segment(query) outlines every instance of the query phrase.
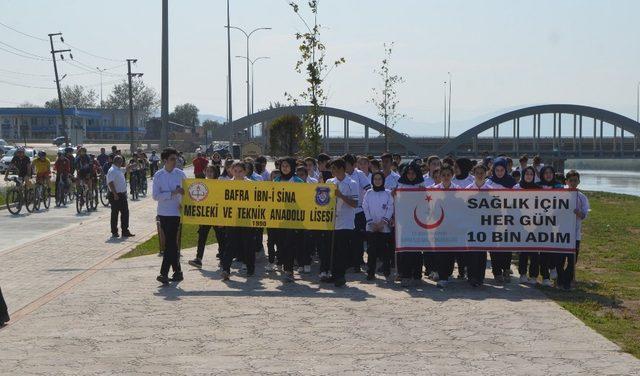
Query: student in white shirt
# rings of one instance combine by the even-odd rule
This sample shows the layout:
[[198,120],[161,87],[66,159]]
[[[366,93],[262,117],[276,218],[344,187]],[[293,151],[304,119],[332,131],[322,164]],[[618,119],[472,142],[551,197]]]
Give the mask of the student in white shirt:
[[371,186],[370,180],[365,173],[355,168],[357,161],[356,157],[351,154],[347,154],[343,156],[345,163],[345,170],[348,176],[358,184],[359,190],[358,201],[359,205],[356,207],[355,220],[355,228],[352,246],[350,248],[350,257],[348,267],[352,267],[355,273],[360,273],[362,264],[364,265],[363,257],[364,253],[364,243],[366,239],[366,219],[361,204],[364,195]]
[[152,194],[153,199],[158,202],[157,207],[157,215],[160,222],[160,226],[165,238],[165,249],[160,274],[156,279],[160,282],[165,285],[169,283],[168,273],[171,266],[174,272],[171,280],[177,282],[183,281],[183,275],[179,261],[178,232],[180,224],[180,204],[184,191],[182,184],[186,176],[182,170],[177,168],[178,152],[173,148],[167,148],[162,151],[161,156],[164,166],[162,169],[158,170],[154,176]]
[[367,280],[371,280],[375,279],[377,260],[382,260],[382,265],[383,275],[388,279],[390,275],[390,265],[392,256],[390,247],[389,247],[391,239],[390,232],[391,231],[390,222],[394,212],[394,201],[390,191],[384,188],[384,175],[380,172],[376,172],[371,175],[372,188],[367,191],[364,196],[362,205],[367,223],[367,242],[368,246],[367,251],[368,256],[367,265]]
[[305,167],[307,171],[308,176],[316,180],[316,182],[319,181],[321,175],[317,165],[317,163],[315,159],[311,157],[308,157],[304,159],[304,161]]
[[[578,191],[577,194],[577,198],[576,209],[573,211],[576,216],[576,228],[575,232],[576,246],[576,250],[575,254],[559,254],[558,261],[556,267],[558,278],[557,280],[559,289],[570,290],[572,281],[575,279],[575,265],[579,252],[581,236],[581,224],[584,219],[586,219],[589,211],[589,202],[587,197],[582,192]],[[575,170],[570,170],[566,175],[566,181],[569,189],[578,189],[578,185],[580,184],[580,174]]]
[[[466,261],[468,281],[473,287],[480,287],[484,282],[486,269],[487,253],[486,251],[473,251],[466,253]],[[487,167],[481,164],[477,164],[473,169],[474,182],[466,187],[466,189],[475,189],[480,190],[491,189],[490,185],[486,183]]]
[[270,179],[270,173],[266,168],[267,162],[266,157],[262,156],[258,156],[255,161],[254,166],[255,173],[259,174],[262,178],[263,181],[269,181]]
[[219,178],[217,179],[222,180],[230,180],[233,178],[233,174],[231,170],[234,160],[232,159],[226,159],[223,164],[221,173]]
[[[437,285],[441,288],[444,288],[448,282],[449,277],[452,275],[454,267],[455,258],[455,254],[448,252],[439,251],[435,253],[435,263],[437,267],[438,279]],[[452,182],[454,171],[451,165],[446,164],[441,167],[440,171],[441,183],[433,186],[434,189],[447,190],[453,190],[461,188],[453,183]]]
[[[229,251],[225,251],[223,255],[221,276],[223,281],[229,280],[230,276],[230,269],[234,256],[246,265],[246,276],[249,277],[253,276],[255,272],[255,258],[254,237],[247,235],[247,228],[232,226],[226,228],[226,234]],[[246,176],[247,172],[246,163],[239,161],[233,163],[231,170],[234,177],[230,180],[251,181]]]
[[391,153],[384,153],[381,157],[382,171],[385,177],[385,189],[393,191],[397,188],[398,180],[400,177],[400,175],[392,170],[393,164],[393,159]]
[[[303,238],[303,246],[299,246],[296,248],[295,257],[298,267],[298,272],[307,274],[311,272],[311,256],[316,247],[316,241],[317,237],[316,231],[308,230],[302,230]],[[296,176],[306,183],[311,184],[318,184],[318,180],[308,175],[306,166],[300,165],[296,167]]]
[[335,213],[336,213],[335,225],[333,233],[332,270],[332,276],[323,280],[327,282],[333,282],[336,287],[344,286],[346,284],[345,275],[346,268],[348,267],[350,251],[349,247],[352,241],[354,234],[354,227],[355,211],[358,205],[359,189],[358,184],[346,174],[346,164],[344,160],[340,158],[331,162],[331,170],[334,177],[326,182],[337,186],[336,193],[337,200]]
[[425,162],[428,168],[429,172],[423,175],[424,183],[426,187],[427,187],[440,183],[435,181],[433,176],[435,171],[440,169],[441,165],[440,157],[433,155],[428,157]]

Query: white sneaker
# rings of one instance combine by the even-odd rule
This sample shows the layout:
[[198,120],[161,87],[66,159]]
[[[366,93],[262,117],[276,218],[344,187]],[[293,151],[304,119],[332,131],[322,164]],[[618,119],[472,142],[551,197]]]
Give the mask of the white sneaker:
[[525,284],[529,282],[529,278],[525,275],[520,275],[519,279],[519,283],[521,284]]
[[549,279],[544,279],[542,283],[543,286],[549,287],[553,287],[553,282]]
[[327,278],[328,276],[326,272],[321,272],[320,271],[319,276],[320,279]]
[[303,269],[303,272],[306,273],[310,273],[311,271],[311,266],[309,265],[305,265]]
[[434,271],[433,273],[432,271],[432,278],[431,278],[432,280],[437,281],[439,278],[439,276],[438,272]]
[[270,264],[272,263],[265,265],[265,271],[270,272],[277,270],[277,266],[274,264]]
[[552,268],[554,269],[550,269],[550,279],[557,279],[558,276],[556,268]]
[[303,273],[304,271],[304,269],[301,265],[298,269],[298,273]]

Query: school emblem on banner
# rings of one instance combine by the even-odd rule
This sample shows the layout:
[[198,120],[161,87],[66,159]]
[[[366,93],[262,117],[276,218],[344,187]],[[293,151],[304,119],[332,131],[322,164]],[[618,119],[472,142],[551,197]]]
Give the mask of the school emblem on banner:
[[317,187],[316,189],[315,202],[320,206],[324,206],[329,204],[330,200],[330,188],[328,187]]
[[204,200],[207,198],[208,194],[208,189],[207,187],[204,183],[198,182],[190,185],[188,189],[188,193],[190,197],[193,201],[199,202]]

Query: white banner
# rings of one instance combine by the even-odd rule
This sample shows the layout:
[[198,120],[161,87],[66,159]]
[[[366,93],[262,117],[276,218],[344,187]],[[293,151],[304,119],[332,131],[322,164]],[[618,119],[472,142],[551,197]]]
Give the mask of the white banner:
[[416,189],[397,189],[395,202],[396,248],[397,252],[418,251],[433,251],[456,252],[466,251],[523,252],[575,252],[576,218],[574,211],[576,207],[577,194],[575,190],[564,189],[550,190],[473,190],[469,189],[451,190]]

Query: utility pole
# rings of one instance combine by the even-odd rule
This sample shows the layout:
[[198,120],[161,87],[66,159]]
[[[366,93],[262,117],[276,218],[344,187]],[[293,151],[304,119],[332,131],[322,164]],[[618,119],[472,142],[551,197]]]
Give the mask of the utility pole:
[[169,67],[168,50],[168,0],[162,0],[162,27],[161,60],[161,118],[160,141],[161,148],[166,148],[168,145],[169,121],[169,105],[168,101],[169,91],[169,75],[168,71]]
[[101,69],[100,67],[96,67],[100,75],[100,107],[102,110],[103,106],[103,72],[106,71],[106,67],[105,69]]
[[130,149],[133,155],[135,151],[134,126],[133,100],[132,85],[132,77],[142,77],[144,73],[131,73],[131,63],[135,64],[137,61],[137,59],[126,59],[128,67],[128,74],[127,72],[128,80],[129,104],[129,117],[130,145]]
[[54,50],[53,40],[53,36],[60,36],[61,41],[64,42],[64,40],[61,33],[52,33],[48,34],[50,41],[51,51],[54,69],[56,86],[57,86],[57,90],[63,133],[65,140],[65,146],[68,147],[69,143],[65,120],[63,102],[61,91],[60,83],[61,79],[59,79],[58,74],[56,58],[56,54],[60,53],[61,59],[65,59],[62,54],[64,52],[70,52],[70,49],[58,50]]
[[258,57],[252,60],[250,60],[245,56],[239,56],[239,55],[235,57],[238,58],[246,59],[250,62],[251,66],[251,85],[250,83],[251,91],[251,101],[250,114],[254,114],[254,64],[258,61],[264,59],[270,59],[270,57],[266,56],[264,56]]
[[448,130],[447,133],[447,138],[451,137],[450,133],[451,119],[451,97],[452,83],[452,79],[451,74],[452,73],[448,72],[449,80],[449,89],[448,108],[448,115],[447,126]]
[[233,143],[234,133],[232,125],[233,120],[232,109],[232,93],[231,70],[231,55],[230,32],[230,17],[229,0],[227,0],[227,26],[226,24],[227,32],[228,56],[228,72],[227,76],[228,102],[228,112],[227,123],[229,130],[229,154],[233,159]]

